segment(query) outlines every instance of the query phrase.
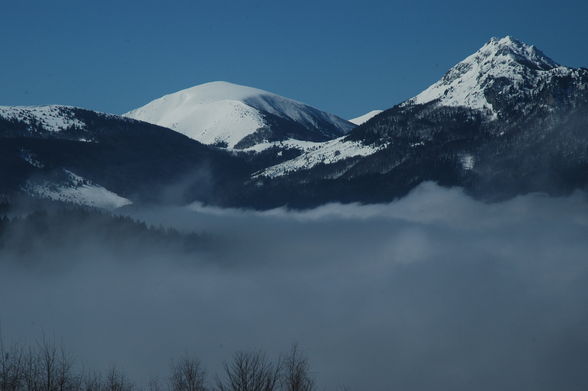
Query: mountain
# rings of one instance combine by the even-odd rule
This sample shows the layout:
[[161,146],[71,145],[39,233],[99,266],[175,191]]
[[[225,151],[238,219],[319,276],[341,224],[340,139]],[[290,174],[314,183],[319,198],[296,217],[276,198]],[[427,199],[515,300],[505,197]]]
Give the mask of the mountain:
[[225,83],[211,83],[164,97],[134,112],[137,117],[151,113],[173,125],[201,123],[220,137],[207,139],[212,143],[226,143],[227,149],[204,144],[171,129],[138,120],[66,106],[0,107],[0,197],[20,194],[103,207],[117,207],[135,203],[188,203],[196,201],[223,206],[269,208],[279,206],[310,207],[329,202],[386,202],[404,195],[422,182],[433,181],[443,186],[460,186],[477,199],[496,201],[535,191],[558,195],[588,188],[588,69],[560,66],[536,48],[509,37],[491,39],[482,48],[456,65],[426,90],[357,126],[293,101],[266,92]]
[[269,147],[269,143],[287,142],[293,140],[316,142],[329,140],[346,134],[353,128],[353,124],[334,115],[324,112],[302,103],[259,89],[223,82],[210,82],[167,95],[123,115],[127,117],[144,121],[173,129],[205,144],[221,146],[237,149],[249,148],[262,143]]
[[565,194],[588,185],[588,69],[560,66],[536,48],[510,37],[490,39],[482,48],[453,67],[437,82],[413,98],[381,113],[337,140],[254,174],[246,196],[251,204],[309,206],[331,201],[354,202],[384,202],[403,195],[423,181],[433,181],[446,186],[460,186],[479,199],[497,200],[531,192],[545,192],[551,194]]
[[231,186],[238,186],[255,167],[249,167],[249,163],[230,154],[204,145],[172,130],[128,118],[66,106],[14,107],[0,107],[0,196],[14,196],[20,194],[100,207],[119,207],[134,202],[183,203],[199,199],[205,202],[222,201],[234,192]]
[[499,114],[505,109],[504,104],[520,97],[527,97],[535,92],[546,80],[557,74],[564,74],[572,70],[560,66],[537,49],[507,36],[501,39],[493,38],[478,51],[455,66],[446,73],[443,78],[410,100],[405,104],[423,104],[434,101],[444,106],[457,107],[466,107],[483,111],[491,116]]
[[373,110],[369,112],[360,116],[349,120],[349,122],[350,122],[356,125],[361,125],[382,112],[384,110]]

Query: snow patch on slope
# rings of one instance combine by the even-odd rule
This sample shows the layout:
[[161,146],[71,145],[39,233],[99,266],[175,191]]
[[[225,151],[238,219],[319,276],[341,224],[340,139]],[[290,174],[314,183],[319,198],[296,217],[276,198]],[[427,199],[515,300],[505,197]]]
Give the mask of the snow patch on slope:
[[473,169],[475,165],[475,159],[473,155],[469,154],[465,154],[460,157],[460,161],[463,169],[468,171]]
[[265,150],[273,147],[277,147],[281,149],[296,149],[302,151],[310,151],[315,150],[321,147],[325,142],[316,142],[300,140],[292,139],[286,139],[288,140],[269,142],[263,142],[247,148],[239,150],[245,152],[261,152]]
[[361,125],[382,112],[384,111],[382,110],[373,110],[361,116],[349,120],[349,122],[353,123],[357,125]]
[[48,131],[57,132],[73,127],[84,129],[86,124],[76,118],[73,112],[71,112],[72,107],[53,105],[47,106],[0,106],[0,117],[10,120],[17,120],[25,123],[31,127],[34,125],[40,125]]
[[67,181],[58,183],[47,181],[43,181],[29,182],[25,187],[25,191],[34,196],[53,200],[106,209],[113,209],[127,205],[132,203],[127,199],[122,197],[69,171],[65,170]]
[[348,158],[357,157],[365,157],[385,148],[387,144],[377,146],[365,145],[358,141],[349,141],[344,139],[344,136],[336,139],[321,143],[314,143],[317,145],[308,148],[306,152],[295,158],[271,167],[265,169],[258,173],[254,174],[253,178],[262,176],[272,178],[289,174],[296,171],[309,169],[319,164],[331,164]]

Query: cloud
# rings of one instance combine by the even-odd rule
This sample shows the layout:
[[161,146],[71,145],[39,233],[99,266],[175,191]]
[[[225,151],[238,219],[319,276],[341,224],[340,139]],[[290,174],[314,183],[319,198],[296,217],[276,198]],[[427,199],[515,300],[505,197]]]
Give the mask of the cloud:
[[197,253],[152,248],[110,249],[89,236],[86,240],[37,249],[36,258],[49,262],[69,261],[57,273],[41,268],[21,267],[18,262],[0,262],[0,320],[6,338],[23,341],[38,336],[40,332],[50,333],[90,367],[106,368],[116,362],[138,381],[166,371],[169,360],[188,351],[200,357],[212,373],[237,349],[262,349],[275,355],[297,341],[309,356],[321,390],[345,385],[352,389],[459,390],[582,389],[588,382],[588,341],[585,331],[588,327],[588,204],[583,193],[557,199],[535,194],[492,205],[474,201],[458,189],[445,189],[426,183],[401,200],[385,205],[327,205],[308,211],[275,210],[264,212],[213,209],[194,204],[191,208],[128,209],[125,213],[153,224],[172,226],[184,231],[209,232],[218,245]]

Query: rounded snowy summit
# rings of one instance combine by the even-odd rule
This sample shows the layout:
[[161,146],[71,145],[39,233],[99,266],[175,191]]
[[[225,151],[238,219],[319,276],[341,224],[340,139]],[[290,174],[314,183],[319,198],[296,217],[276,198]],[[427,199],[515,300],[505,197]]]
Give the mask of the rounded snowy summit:
[[[259,131],[265,131],[264,135],[271,135],[284,130],[279,127],[298,130],[298,138],[295,131],[290,131],[289,137],[303,140],[315,137],[328,139],[342,135],[352,129],[354,125],[334,115],[326,113],[300,102],[263,90],[222,81],[215,81],[182,90],[159,98],[137,109],[124,114],[125,116],[173,129],[203,143],[222,145],[233,148],[245,138]],[[263,136],[256,138],[263,142]]]

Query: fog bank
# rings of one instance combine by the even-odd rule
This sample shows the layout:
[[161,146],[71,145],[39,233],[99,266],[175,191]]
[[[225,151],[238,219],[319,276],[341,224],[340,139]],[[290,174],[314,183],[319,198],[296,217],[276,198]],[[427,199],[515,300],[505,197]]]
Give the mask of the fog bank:
[[588,383],[588,204],[583,192],[559,199],[533,194],[493,205],[474,201],[457,189],[445,189],[426,183],[401,200],[385,205],[328,205],[307,211],[274,210],[265,212],[214,209],[195,204],[188,208],[128,209],[125,213],[153,224],[161,224],[189,232],[208,232],[217,240],[214,248],[199,252],[146,248],[108,249],[91,236],[81,241],[34,249],[34,258],[58,268],[21,263],[9,243],[0,255],[0,322],[5,340],[30,341],[43,333],[54,337],[85,364],[101,369],[117,364],[138,382],[166,373],[170,359],[187,352],[197,355],[212,373],[237,349],[262,349],[274,355],[297,342],[310,359],[320,389],[419,390],[522,390],[585,389]]

